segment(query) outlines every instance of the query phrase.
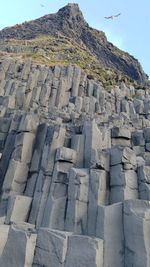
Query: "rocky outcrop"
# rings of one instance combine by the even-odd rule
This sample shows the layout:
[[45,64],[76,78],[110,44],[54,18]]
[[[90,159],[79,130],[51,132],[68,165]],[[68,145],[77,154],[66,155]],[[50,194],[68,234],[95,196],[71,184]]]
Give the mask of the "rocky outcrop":
[[150,251],[149,241],[150,223],[149,215],[150,211],[150,190],[149,186],[150,176],[150,155],[149,142],[150,122],[149,118],[150,110],[150,92],[142,89],[137,90],[132,86],[128,87],[123,83],[113,88],[111,92],[106,91],[100,82],[88,78],[82,69],[74,65],[49,67],[42,65],[36,65],[29,61],[22,63],[10,58],[1,61],[0,68],[0,196],[0,266],[13,267],[37,266],[56,267],[110,267],[120,267],[124,266],[147,267],[150,263],[149,255]]
[[107,68],[111,68],[116,71],[120,71],[122,74],[126,75],[139,83],[143,84],[147,83],[147,75],[144,73],[140,64],[134,57],[120,50],[107,41],[105,34],[101,31],[96,30],[91,28],[85,21],[83,16],[77,4],[68,4],[68,5],[59,10],[56,14],[50,14],[40,18],[33,21],[26,22],[22,24],[7,28],[3,29],[0,33],[0,40],[11,39],[9,38],[22,39],[32,39],[38,36],[43,35],[48,35],[57,37],[62,35],[73,40],[77,43],[82,44],[95,56],[100,63],[102,67]]

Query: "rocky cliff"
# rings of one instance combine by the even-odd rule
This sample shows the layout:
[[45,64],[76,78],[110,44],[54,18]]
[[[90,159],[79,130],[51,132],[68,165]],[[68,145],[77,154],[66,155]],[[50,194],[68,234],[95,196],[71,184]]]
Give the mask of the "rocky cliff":
[[0,266],[14,267],[18,266],[75,267],[102,267],[106,266],[117,267],[128,266],[145,267],[150,265],[149,255],[150,251],[149,241],[150,237],[150,189],[149,185],[150,177],[150,97],[149,90],[137,89],[132,86],[128,87],[123,82],[110,92],[106,91],[101,83],[87,78],[86,74],[78,67],[74,65],[49,67],[42,65],[35,65],[30,60],[24,63],[10,59],[1,60],[0,79],[0,151],[1,155],[0,166],[0,241]]
[[[24,60],[19,58],[18,46],[9,47],[9,43],[7,48],[16,50],[1,55],[0,62],[0,266],[5,267],[121,267],[150,267],[150,140],[150,88],[119,80],[108,88],[103,82],[94,79],[78,66],[73,64],[55,65],[36,64],[32,59]],[[21,40],[17,42],[25,42]]]
[[16,25],[13,27],[3,29],[0,33],[0,40],[11,39],[32,39],[38,36],[44,35],[57,37],[60,35],[67,37],[79,44],[85,46],[97,59],[102,67],[109,68],[122,73],[135,80],[139,83],[147,83],[147,75],[143,71],[138,61],[132,56],[120,50],[112,44],[107,41],[105,34],[101,31],[96,30],[91,28],[86,22],[77,4],[69,4],[61,9],[55,14],[50,14],[40,18],[33,21],[26,22],[20,25]]

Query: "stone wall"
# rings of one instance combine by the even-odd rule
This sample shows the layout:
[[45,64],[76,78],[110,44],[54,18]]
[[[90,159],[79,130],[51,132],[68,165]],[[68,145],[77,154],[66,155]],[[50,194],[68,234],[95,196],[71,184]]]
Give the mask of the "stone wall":
[[10,59],[5,59],[0,66],[0,222],[0,266],[7,267],[28,267],[32,266],[57,267],[120,267],[125,266],[146,267],[150,266],[150,155],[150,98],[149,93],[140,88],[137,92],[133,86],[128,87],[122,83],[109,92],[105,90],[100,82],[89,80],[81,69],[75,66],[63,66],[48,67],[40,65],[33,65],[31,61],[24,63]]

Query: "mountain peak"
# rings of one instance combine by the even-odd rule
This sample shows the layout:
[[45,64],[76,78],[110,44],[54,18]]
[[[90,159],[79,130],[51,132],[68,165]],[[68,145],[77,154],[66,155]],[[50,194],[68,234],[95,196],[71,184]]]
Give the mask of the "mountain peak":
[[37,19],[32,21],[26,22],[20,25],[16,25],[13,27],[6,28],[0,31],[0,40],[16,39],[25,40],[33,39],[36,37],[45,35],[57,38],[60,36],[66,37],[78,44],[83,46],[98,60],[102,67],[112,69],[120,72],[134,80],[140,83],[145,83],[147,80],[147,75],[143,71],[141,66],[137,60],[129,54],[122,51],[117,48],[112,44],[108,42],[104,32],[96,30],[90,27],[87,22],[86,22],[78,4],[74,3],[70,3],[65,6],[61,8],[58,12],[53,14],[49,14]]
[[63,15],[67,16],[67,15],[71,16],[75,18],[79,16],[83,19],[84,19],[83,15],[80,9],[78,4],[74,3],[68,3],[67,5],[60,9],[59,9],[58,13],[59,15]]
[[62,8],[57,12],[57,17],[61,20],[62,24],[68,25],[66,24],[69,23],[69,27],[73,29],[77,28],[82,25],[88,25],[86,21],[85,22],[84,17],[80,9],[78,4],[72,3],[70,3],[68,4]]

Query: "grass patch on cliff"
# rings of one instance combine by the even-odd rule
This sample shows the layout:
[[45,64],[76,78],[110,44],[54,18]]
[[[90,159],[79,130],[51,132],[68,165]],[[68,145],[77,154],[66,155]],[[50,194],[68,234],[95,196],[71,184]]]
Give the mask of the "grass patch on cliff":
[[30,58],[34,63],[39,64],[44,64],[49,66],[60,65],[65,65],[72,64],[80,66],[90,77],[99,81],[106,87],[112,85],[116,85],[120,79],[124,79],[129,80],[128,78],[119,74],[113,70],[104,68],[83,43],[79,44],[73,40],[61,35],[57,37],[47,36],[40,36],[34,39],[30,40],[19,40],[11,39],[5,41],[4,45],[7,50],[0,53],[6,53],[15,58],[25,60]]

